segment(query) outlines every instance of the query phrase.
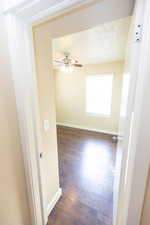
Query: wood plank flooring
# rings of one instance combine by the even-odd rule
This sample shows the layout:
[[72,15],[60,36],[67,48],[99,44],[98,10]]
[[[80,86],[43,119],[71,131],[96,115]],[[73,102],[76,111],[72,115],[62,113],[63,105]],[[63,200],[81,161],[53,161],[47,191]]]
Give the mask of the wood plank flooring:
[[58,126],[57,130],[58,136],[58,140],[60,184],[63,191],[63,195],[54,208],[49,217],[48,225],[111,225],[112,223],[113,192],[114,166],[116,151],[116,143],[112,140],[112,136],[110,135],[103,134],[65,127]]

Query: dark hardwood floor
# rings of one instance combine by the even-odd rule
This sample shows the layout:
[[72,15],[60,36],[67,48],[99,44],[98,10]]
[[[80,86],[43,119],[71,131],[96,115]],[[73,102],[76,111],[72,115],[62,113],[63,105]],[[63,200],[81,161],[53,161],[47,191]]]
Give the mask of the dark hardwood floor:
[[112,139],[111,135],[102,134],[98,133],[58,126],[57,130],[58,134],[59,167],[60,171],[60,184],[62,188],[63,192],[62,196],[51,213],[49,217],[49,225],[112,225],[113,190],[114,168],[115,157],[116,153],[116,143]]

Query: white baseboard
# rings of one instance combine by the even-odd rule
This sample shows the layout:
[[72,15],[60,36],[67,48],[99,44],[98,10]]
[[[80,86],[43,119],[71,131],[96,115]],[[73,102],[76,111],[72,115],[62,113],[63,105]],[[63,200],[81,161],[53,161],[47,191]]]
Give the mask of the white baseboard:
[[91,128],[80,126],[72,124],[64,123],[57,122],[56,124],[62,126],[66,126],[67,127],[80,129],[90,131],[101,133],[113,135],[116,135],[117,137],[118,133],[116,132],[110,131],[102,130]]
[[50,214],[52,210],[55,206],[60,197],[61,197],[62,193],[62,189],[60,187],[59,189],[54,196],[52,200],[49,204],[47,208],[47,216],[49,216],[49,214]]

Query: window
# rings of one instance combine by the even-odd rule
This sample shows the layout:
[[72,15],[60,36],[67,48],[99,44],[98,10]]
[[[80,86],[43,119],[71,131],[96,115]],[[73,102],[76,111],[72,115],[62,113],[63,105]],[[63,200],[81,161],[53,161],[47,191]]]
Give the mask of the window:
[[111,115],[111,111],[112,93],[113,75],[114,74],[106,74],[102,75],[92,75],[87,77],[86,84],[86,112],[88,113],[106,115],[104,116],[109,116]]

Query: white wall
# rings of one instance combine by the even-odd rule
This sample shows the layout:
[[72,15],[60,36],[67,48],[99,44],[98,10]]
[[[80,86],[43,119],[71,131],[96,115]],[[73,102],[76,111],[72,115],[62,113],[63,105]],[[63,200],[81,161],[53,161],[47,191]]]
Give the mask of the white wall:
[[[78,126],[84,128],[93,129],[101,131],[117,133],[118,131],[120,104],[122,81],[123,67],[124,63],[121,61],[117,61],[119,62],[105,63],[97,64],[85,65],[81,68],[76,68],[73,73],[66,74],[68,73],[62,73],[59,69],[55,70],[56,92],[56,102],[57,122],[66,125]],[[108,73],[113,73],[114,75],[113,79],[112,100],[111,113],[110,117],[99,115],[100,116],[92,115],[86,112],[86,78],[90,75],[101,74],[105,74]]]
[[0,12],[0,64],[1,62],[0,71],[0,129],[0,167],[0,224],[7,225],[13,225],[11,224],[20,225],[31,225],[28,204],[26,186],[24,170],[23,161],[21,153],[21,148],[17,117],[15,99],[12,79],[11,76],[11,70],[9,60],[7,37],[4,20],[4,16]]

